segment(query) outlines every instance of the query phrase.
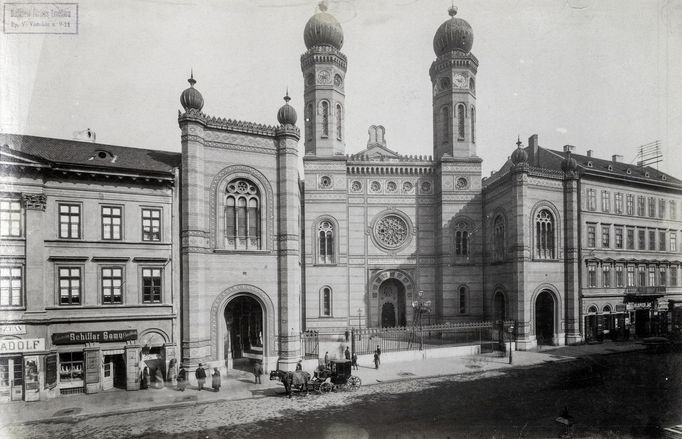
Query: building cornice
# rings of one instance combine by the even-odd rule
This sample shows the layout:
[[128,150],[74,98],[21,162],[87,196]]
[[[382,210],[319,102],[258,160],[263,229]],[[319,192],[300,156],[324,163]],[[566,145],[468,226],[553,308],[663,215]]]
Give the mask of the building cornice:
[[274,137],[278,127],[250,122],[222,118],[210,116],[200,111],[193,109],[189,109],[184,113],[178,111],[178,122],[181,127],[183,123],[191,122],[195,122],[200,124],[207,128],[252,134],[269,137]]

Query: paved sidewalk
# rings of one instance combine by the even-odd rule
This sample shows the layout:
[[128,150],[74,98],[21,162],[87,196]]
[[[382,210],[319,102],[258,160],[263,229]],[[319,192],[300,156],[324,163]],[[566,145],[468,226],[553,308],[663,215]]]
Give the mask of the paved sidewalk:
[[[227,376],[223,376],[221,392],[205,391],[198,392],[195,387],[188,387],[184,393],[171,388],[134,391],[115,390],[89,395],[78,395],[61,397],[46,401],[8,403],[0,405],[0,425],[45,421],[72,421],[79,418],[97,415],[133,413],[173,406],[185,406],[208,403],[221,400],[234,400],[272,396],[284,393],[283,385],[278,381],[270,381],[268,375],[264,375],[260,385],[253,384],[253,374],[239,371],[231,371]],[[527,367],[548,362],[567,361],[580,357],[586,357],[645,349],[641,344],[633,342],[614,343],[606,342],[602,344],[546,348],[539,352],[513,351],[513,365],[508,364],[508,357],[496,353],[462,357],[443,358],[381,364],[378,370],[372,365],[360,363],[360,369],[352,372],[361,378],[363,386],[391,381],[507,369],[513,367]]]

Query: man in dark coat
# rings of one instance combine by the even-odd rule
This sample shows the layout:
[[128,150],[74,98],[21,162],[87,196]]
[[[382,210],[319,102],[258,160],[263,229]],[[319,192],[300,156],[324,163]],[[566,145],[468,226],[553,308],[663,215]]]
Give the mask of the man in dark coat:
[[349,348],[347,345],[345,352],[344,353],[346,361],[351,359],[351,354],[349,350]]
[[198,386],[198,391],[202,390],[204,386],[206,378],[206,373],[202,363],[199,363],[199,365],[195,372],[195,376],[197,380]]
[[221,376],[220,372],[218,368],[214,368],[214,372],[212,375],[212,387],[214,391],[214,392],[218,392],[220,390],[221,384]]
[[263,370],[262,365],[260,361],[256,361],[253,372],[255,377],[255,384],[261,384],[261,375],[263,375]]

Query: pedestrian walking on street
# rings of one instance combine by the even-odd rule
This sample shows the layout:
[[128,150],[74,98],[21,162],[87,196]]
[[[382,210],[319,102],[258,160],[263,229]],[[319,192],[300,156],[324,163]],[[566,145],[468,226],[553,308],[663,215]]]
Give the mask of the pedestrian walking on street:
[[357,354],[354,352],[352,355],[351,359],[352,363],[352,369],[357,370],[358,370],[357,358]]
[[177,389],[184,392],[186,387],[187,371],[181,365],[177,378]]
[[324,361],[325,367],[327,367],[328,368],[330,363],[329,358],[329,356],[328,352],[326,352],[324,357]]
[[349,350],[349,348],[347,345],[345,352],[344,353],[346,361],[351,359],[351,354]]
[[221,384],[221,375],[219,370],[216,366],[216,368],[214,368],[214,372],[212,375],[212,387],[214,391],[214,392],[218,392],[220,390]]
[[197,380],[198,386],[198,391],[202,390],[204,386],[206,378],[206,373],[202,363],[199,363],[199,365],[195,372],[195,376]]
[[378,369],[380,362],[379,355],[376,351],[374,354],[374,359],[375,369]]
[[262,384],[261,381],[261,375],[263,374],[263,370],[262,365],[260,361],[256,361],[253,372],[255,377],[255,384]]
[[375,354],[377,355],[379,364],[381,363],[381,350],[379,345],[377,345],[377,350],[376,348]]

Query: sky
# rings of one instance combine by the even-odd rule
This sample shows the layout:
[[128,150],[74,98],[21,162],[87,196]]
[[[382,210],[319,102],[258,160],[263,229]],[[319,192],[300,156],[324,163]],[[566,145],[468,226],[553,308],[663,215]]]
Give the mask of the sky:
[[[302,29],[317,9],[317,0],[116,0],[88,0],[78,4],[78,34],[0,34],[0,132],[70,139],[75,131],[91,128],[101,143],[180,152],[181,145],[177,117],[180,95],[192,68],[205,102],[203,110],[208,115],[273,125],[287,87],[301,123],[303,87],[299,56],[305,51]],[[660,169],[682,178],[682,0],[457,0],[458,16],[470,22],[474,32],[473,52],[480,62],[477,77],[477,153],[483,160],[483,176],[499,168],[513,151],[518,135],[525,144],[529,136],[537,133],[542,147],[557,149],[571,143],[582,154],[591,149],[600,159],[623,154],[625,162],[635,162],[639,146],[660,140],[664,159]],[[384,125],[387,147],[402,154],[429,155],[433,153],[430,66],[435,59],[432,40],[438,26],[447,20],[451,0],[329,0],[329,10],[342,25],[348,66],[346,78],[346,153],[354,153],[366,148],[369,125]]]

